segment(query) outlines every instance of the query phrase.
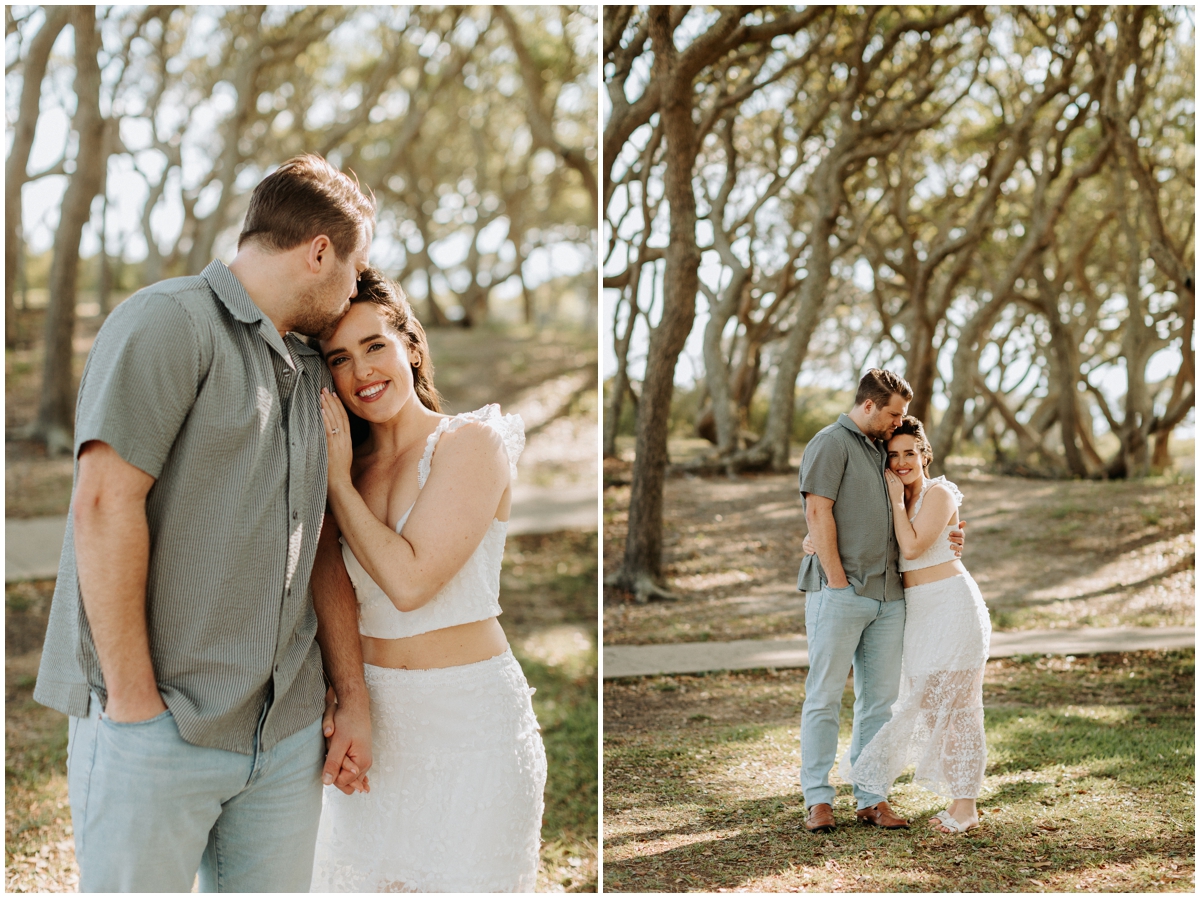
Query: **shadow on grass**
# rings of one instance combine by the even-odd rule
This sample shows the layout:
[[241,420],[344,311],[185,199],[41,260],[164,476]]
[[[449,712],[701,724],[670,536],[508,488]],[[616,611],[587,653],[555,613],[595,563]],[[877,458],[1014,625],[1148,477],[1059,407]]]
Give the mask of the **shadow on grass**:
[[1106,719],[1095,719],[1083,713],[1049,710],[992,709],[988,711],[989,753],[988,775],[999,775],[1052,766],[1085,767],[1092,776],[1113,778],[1136,786],[1185,782],[1194,771],[1194,715],[1182,713],[1148,715],[1136,706],[1111,710]]
[[[672,892],[709,892],[742,888],[776,877],[790,877],[799,884],[806,880],[805,868],[841,877],[845,890],[903,892],[1009,892],[1044,891],[1044,863],[1010,856],[997,840],[978,830],[952,840],[929,834],[917,823],[910,830],[883,832],[875,829],[841,827],[832,834],[820,838],[805,834],[792,837],[764,828],[731,837],[696,843],[647,858],[605,864],[605,891]],[[1132,865],[1162,852],[1161,839],[1125,839],[1104,850],[1109,865]],[[1055,865],[1054,875],[1088,875],[1095,863],[1089,858]],[[904,854],[906,860],[889,863],[887,853]],[[1183,881],[1181,890],[1191,891],[1190,883]]]

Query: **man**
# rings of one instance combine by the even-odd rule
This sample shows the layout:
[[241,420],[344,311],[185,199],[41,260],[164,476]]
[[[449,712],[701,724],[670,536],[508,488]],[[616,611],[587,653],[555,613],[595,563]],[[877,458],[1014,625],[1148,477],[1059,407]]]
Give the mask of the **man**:
[[[34,698],[69,715],[68,782],[81,891],[189,891],[198,870],[201,891],[308,891],[323,782],[360,790],[370,762],[370,724],[351,589],[345,576],[309,585],[316,553],[336,550],[327,535],[318,549],[326,492],[326,448],[318,391],[333,384],[320,356],[295,335],[328,335],[349,306],[358,274],[368,266],[375,207],[354,182],[316,155],[290,159],[255,188],[232,264],[213,261],[199,276],[172,279],[141,290],[116,308],[99,332],[83,373],[77,400],[74,495]],[[337,696],[336,727],[326,757],[321,720],[326,693],[321,657]]]
[[[801,785],[808,811],[805,827],[812,833],[832,832],[835,827],[832,805],[835,792],[828,779],[836,757],[841,699],[848,674],[853,667],[855,698],[850,763],[888,719],[899,689],[905,615],[903,582],[898,567],[899,553],[885,479],[886,443],[905,415],[913,393],[903,378],[891,372],[870,368],[859,382],[853,410],[819,432],[806,446],[801,466],[800,483],[810,540],[815,552],[803,558],[797,588],[807,593],[805,607],[809,660],[801,722]],[[886,795],[871,794],[854,785],[858,822],[890,829],[907,828],[908,822],[891,811]],[[950,539],[961,552],[962,531],[955,531]]]

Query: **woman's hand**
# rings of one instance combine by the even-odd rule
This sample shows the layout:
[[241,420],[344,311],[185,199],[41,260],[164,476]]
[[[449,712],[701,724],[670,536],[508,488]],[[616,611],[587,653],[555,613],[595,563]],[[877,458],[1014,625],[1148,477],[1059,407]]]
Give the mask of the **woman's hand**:
[[[339,790],[348,795],[358,792],[370,792],[368,775],[360,774],[348,751],[341,761],[340,770],[331,784],[336,785]],[[322,727],[327,753],[336,730],[335,717],[338,710],[338,702],[333,687],[328,686],[326,696]]]
[[904,505],[904,485],[898,476],[889,469],[885,473],[885,479],[890,500],[893,505],[899,504]]
[[331,488],[337,485],[347,485],[351,483],[350,473],[353,453],[348,416],[338,396],[325,388],[321,390],[321,409],[327,441],[328,475],[328,483]]

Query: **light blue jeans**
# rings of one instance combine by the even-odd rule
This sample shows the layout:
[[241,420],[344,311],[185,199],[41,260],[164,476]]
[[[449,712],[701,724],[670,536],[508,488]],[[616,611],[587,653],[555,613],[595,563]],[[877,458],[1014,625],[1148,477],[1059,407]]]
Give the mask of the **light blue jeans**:
[[198,870],[200,892],[308,892],[321,804],[324,749],[320,719],[264,752],[256,734],[253,755],[192,745],[182,739],[170,710],[146,721],[118,724],[100,713],[100,702],[93,696],[88,718],[69,718],[68,785],[81,892],[189,892]]
[[[863,748],[889,718],[899,690],[905,616],[904,600],[885,602],[859,596],[852,585],[839,590],[827,587],[807,595],[805,607],[809,662],[801,720],[801,786],[807,807],[833,802],[835,792],[828,777],[836,759],[841,701],[847,677],[853,666],[855,701],[849,760],[854,763]],[[888,797],[865,792],[854,786],[854,793],[859,811]]]

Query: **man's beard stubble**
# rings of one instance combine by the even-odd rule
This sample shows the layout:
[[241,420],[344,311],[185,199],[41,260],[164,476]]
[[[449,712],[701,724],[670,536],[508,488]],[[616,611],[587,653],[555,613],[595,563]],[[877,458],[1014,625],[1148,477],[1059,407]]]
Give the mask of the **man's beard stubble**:
[[298,302],[300,311],[293,321],[292,330],[306,336],[323,341],[331,338],[342,318],[349,309],[350,304],[348,298],[343,308],[334,314],[323,310],[323,304],[318,291],[314,290],[303,295]]
[[868,428],[865,432],[867,436],[876,441],[886,442],[891,436],[895,428],[888,423],[876,424],[871,421]]

